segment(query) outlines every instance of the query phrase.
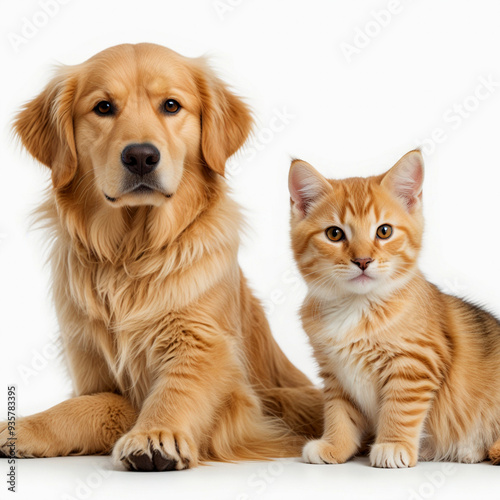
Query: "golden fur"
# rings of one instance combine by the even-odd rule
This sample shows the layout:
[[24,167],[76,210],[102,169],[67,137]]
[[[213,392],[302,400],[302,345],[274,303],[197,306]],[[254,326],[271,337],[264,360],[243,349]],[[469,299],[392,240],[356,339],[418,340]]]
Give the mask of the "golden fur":
[[[46,203],[40,208],[39,217],[51,231],[53,290],[64,350],[77,396],[43,413],[17,421],[17,457],[39,457],[113,452],[115,460],[134,470],[166,470],[187,468],[205,460],[257,459],[298,454],[304,436],[320,434],[322,397],[305,376],[289,362],[272,337],[262,307],[252,295],[237,263],[240,221],[238,206],[229,198],[223,176],[225,161],[245,142],[252,123],[248,107],[215,76],[203,59],[188,59],[162,47],[150,44],[113,46],[78,66],[61,68],[42,93],[26,105],[17,118],[14,127],[24,146],[36,159],[51,168],[53,185]],[[123,180],[126,170],[120,160],[122,150],[130,143],[151,143],[161,152],[161,160],[154,174],[156,188],[144,194],[126,191]],[[182,105],[178,114],[165,114],[162,107],[165,99],[175,99]],[[115,112],[101,117],[94,109],[101,101],[111,102]],[[0,435],[0,450],[7,454],[5,425]]]
[[[292,245],[297,262],[309,288],[302,310],[303,325],[310,338],[324,380],[325,430],[322,439],[308,442],[303,451],[304,460],[313,463],[343,463],[371,443],[370,464],[379,467],[406,467],[416,465],[418,459],[459,461],[469,463],[483,461],[488,455],[494,463],[500,463],[500,349],[500,324],[497,319],[478,307],[441,292],[424,278],[417,265],[423,230],[422,201],[423,163],[419,150],[407,154],[387,173],[376,177],[327,180],[305,162],[293,161],[290,173],[290,188],[292,200]],[[377,228],[390,224],[394,232],[387,238],[377,236]],[[325,231],[330,227],[339,227],[344,233],[343,239],[334,231],[329,235],[340,239],[332,242]]]

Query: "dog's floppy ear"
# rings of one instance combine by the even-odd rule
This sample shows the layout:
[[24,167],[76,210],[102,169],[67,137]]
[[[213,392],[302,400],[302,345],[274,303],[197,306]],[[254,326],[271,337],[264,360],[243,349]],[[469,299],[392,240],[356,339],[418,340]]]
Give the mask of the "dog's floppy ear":
[[73,178],[76,172],[77,164],[76,150],[73,127],[73,115],[72,108],[77,85],[77,78],[67,69],[63,67],[38,96],[24,105],[16,117],[14,123],[14,130],[29,153],[36,159],[52,169],[52,180],[55,188],[61,188],[67,185]]
[[204,60],[198,60],[197,71],[197,83],[201,101],[201,148],[203,157],[208,167],[222,176],[224,175],[226,161],[232,155],[244,144],[250,132],[253,121],[249,108],[242,100],[229,90],[226,84],[218,78],[208,66]]

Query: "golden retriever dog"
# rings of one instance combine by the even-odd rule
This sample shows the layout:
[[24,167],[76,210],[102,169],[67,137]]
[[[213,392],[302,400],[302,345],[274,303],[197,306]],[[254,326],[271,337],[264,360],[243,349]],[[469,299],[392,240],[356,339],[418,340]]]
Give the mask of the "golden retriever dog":
[[23,107],[13,127],[29,154],[51,169],[52,183],[48,198],[39,211],[40,220],[51,230],[53,291],[64,351],[74,387],[74,397],[48,410],[16,421],[17,444],[12,448],[5,423],[0,428],[0,452],[19,457],[44,457],[112,453],[115,461],[132,470],[181,470],[209,460],[223,461],[299,455],[304,438],[321,435],[322,404],[320,391],[288,360],[272,337],[261,305],[251,293],[237,261],[241,220],[237,204],[230,199],[224,177],[225,161],[243,145],[253,125],[248,107],[213,73],[204,59],[189,59],[153,43],[111,47],[79,65],[59,68],[55,77],[39,95]]

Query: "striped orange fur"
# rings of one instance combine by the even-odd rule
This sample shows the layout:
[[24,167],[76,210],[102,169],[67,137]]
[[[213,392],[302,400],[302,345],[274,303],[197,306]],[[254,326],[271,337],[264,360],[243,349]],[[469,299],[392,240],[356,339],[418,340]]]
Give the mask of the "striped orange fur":
[[473,463],[489,458],[496,464],[500,462],[500,393],[497,382],[500,378],[500,322],[481,308],[442,292],[424,278],[417,265],[423,230],[422,200],[423,162],[420,151],[411,151],[385,174],[373,177],[327,180],[307,163],[297,160],[292,163],[289,181],[292,207],[291,226],[292,245],[296,261],[308,286],[308,293],[301,311],[303,325],[309,337],[324,380],[325,430],[321,439],[308,442],[303,451],[304,460],[313,463],[343,463],[371,443],[370,462],[375,467],[406,467],[416,465],[418,460],[446,460]]

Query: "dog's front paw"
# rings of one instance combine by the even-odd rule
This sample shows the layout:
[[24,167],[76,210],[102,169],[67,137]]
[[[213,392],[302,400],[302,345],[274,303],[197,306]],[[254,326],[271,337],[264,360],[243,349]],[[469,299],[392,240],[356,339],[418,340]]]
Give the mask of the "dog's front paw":
[[302,456],[304,461],[313,464],[340,464],[345,462],[350,458],[352,454],[351,450],[343,449],[341,447],[334,445],[323,439],[309,441],[304,447]]
[[133,429],[120,438],[113,449],[113,458],[116,463],[122,463],[128,470],[137,471],[165,471],[186,469],[197,465],[198,457],[198,452],[193,442],[185,433],[173,432],[163,429],[143,431],[139,429]]
[[370,462],[373,467],[386,468],[401,468],[412,467],[416,465],[418,458],[417,451],[412,449],[411,446],[405,443],[398,442],[396,443],[379,443],[372,446],[370,454]]

